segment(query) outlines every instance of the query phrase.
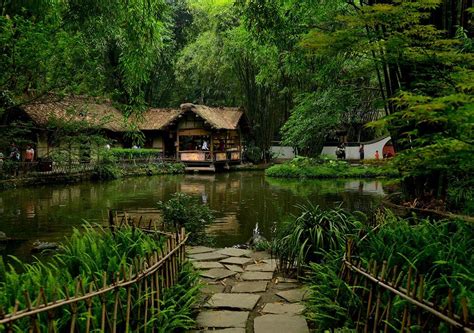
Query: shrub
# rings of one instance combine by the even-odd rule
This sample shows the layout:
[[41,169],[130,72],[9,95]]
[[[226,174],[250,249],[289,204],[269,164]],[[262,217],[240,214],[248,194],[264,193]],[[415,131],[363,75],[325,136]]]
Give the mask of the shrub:
[[162,151],[158,149],[144,149],[140,148],[140,149],[117,148],[113,148],[109,150],[113,155],[115,157],[120,160],[129,159],[157,159],[162,157]]
[[319,261],[323,256],[322,252],[333,250],[343,250],[347,237],[356,233],[361,228],[361,223],[350,214],[346,213],[340,208],[328,210],[323,210],[318,206],[314,206],[309,204],[306,206],[300,206],[301,214],[293,220],[287,221],[278,232],[276,238],[273,242],[272,249],[280,260],[281,267],[286,271],[296,267],[299,271],[306,263]]
[[212,212],[209,207],[199,202],[197,198],[188,195],[183,193],[175,193],[169,201],[165,202],[159,202],[159,207],[163,212],[163,221],[168,227],[177,228],[185,227],[186,231],[191,234],[188,239],[188,243],[192,245],[201,244],[208,244],[212,242],[212,238],[206,234],[206,228],[214,222],[214,217]]
[[249,146],[245,148],[245,156],[248,161],[253,163],[256,164],[262,161],[263,155],[262,149],[256,146],[252,145]]
[[282,178],[363,178],[386,177],[399,177],[399,171],[389,165],[380,166],[372,165],[368,166],[352,165],[345,161],[335,160],[322,158],[316,159],[300,157],[296,157],[296,158],[286,163],[272,166],[266,170],[266,176]]

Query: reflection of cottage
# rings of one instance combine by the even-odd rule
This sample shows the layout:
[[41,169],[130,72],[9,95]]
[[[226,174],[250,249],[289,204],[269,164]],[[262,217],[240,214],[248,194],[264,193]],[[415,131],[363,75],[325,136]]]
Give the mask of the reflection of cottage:
[[52,141],[53,133],[47,128],[52,122],[59,124],[83,123],[101,130],[110,140],[114,142],[114,146],[131,147],[132,143],[125,134],[134,130],[139,130],[145,135],[145,144],[143,148],[157,149],[162,152],[165,157],[174,158],[186,164],[188,168],[195,169],[214,170],[217,165],[226,166],[233,163],[240,163],[242,147],[241,140],[241,131],[244,119],[242,110],[235,108],[214,108],[201,105],[187,104],[182,104],[179,109],[148,109],[144,113],[127,119],[110,101],[83,97],[70,97],[60,98],[53,96],[47,96],[24,106],[21,110],[16,110],[7,122],[16,120],[33,122],[35,130],[31,139],[35,144],[38,157],[48,156],[60,143]]

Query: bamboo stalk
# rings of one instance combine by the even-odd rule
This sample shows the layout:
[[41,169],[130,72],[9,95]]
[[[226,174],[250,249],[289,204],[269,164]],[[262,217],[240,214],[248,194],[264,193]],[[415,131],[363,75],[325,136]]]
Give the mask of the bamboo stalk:
[[[88,298],[86,301],[87,307],[87,312],[86,329],[86,333],[89,333],[90,331],[91,326],[92,308],[92,298]],[[93,292],[93,287],[92,283],[90,284],[89,285],[89,294]]]
[[[128,286],[126,287],[127,291],[127,298],[126,315],[125,332],[128,333],[130,328],[130,322],[131,302],[131,286]],[[129,270],[129,274],[127,278],[130,279],[131,279],[133,273],[133,269],[132,265],[130,265]]]
[[[112,323],[112,332],[115,333],[117,332],[117,326],[118,312],[119,296],[119,292],[117,288],[115,291],[114,289],[115,294],[114,307]],[[116,280],[114,281],[118,282],[120,279],[120,274],[118,271],[116,274]]]

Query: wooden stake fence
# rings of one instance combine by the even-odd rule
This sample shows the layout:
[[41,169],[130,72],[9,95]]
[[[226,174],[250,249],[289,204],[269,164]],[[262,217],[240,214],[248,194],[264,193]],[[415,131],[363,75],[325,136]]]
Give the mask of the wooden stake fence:
[[407,272],[399,271],[398,266],[388,267],[386,260],[382,264],[372,259],[365,268],[358,258],[352,256],[352,245],[349,241],[342,265],[341,276],[357,295],[362,303],[357,312],[351,314],[356,322],[356,330],[362,332],[438,332],[442,331],[451,332],[469,332],[474,333],[474,324],[469,318],[468,300],[464,297],[461,301],[459,315],[454,310],[454,298],[450,289],[444,307],[424,299],[425,285],[424,276],[416,274],[411,267]]
[[[166,233],[148,228],[140,229],[149,233],[156,233],[166,238],[165,245],[162,251],[153,252],[144,258],[135,258],[133,264],[121,267],[120,271],[116,272],[111,283],[107,283],[107,275],[103,272],[101,281],[94,279],[86,285],[79,278],[76,282],[73,296],[68,289],[64,289],[65,298],[57,299],[59,292],[55,292],[47,299],[45,291],[47,285],[40,289],[37,295],[24,294],[26,308],[20,309],[18,300],[13,310],[8,313],[0,306],[0,332],[107,332],[157,332],[155,317],[159,314],[163,293],[178,282],[179,267],[185,259],[185,245],[187,238],[183,227],[178,233]],[[112,220],[111,228],[117,228],[121,227]]]

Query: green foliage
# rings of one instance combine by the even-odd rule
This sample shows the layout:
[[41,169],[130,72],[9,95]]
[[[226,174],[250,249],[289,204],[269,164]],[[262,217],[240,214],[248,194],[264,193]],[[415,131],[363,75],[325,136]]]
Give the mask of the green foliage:
[[157,149],[141,149],[116,148],[113,148],[109,150],[116,159],[121,160],[145,159],[157,159],[162,157],[162,151]]
[[200,292],[199,275],[195,270],[191,263],[187,262],[182,266],[178,276],[178,283],[174,286],[164,291],[160,306],[160,310],[149,322],[149,326],[154,325],[158,328],[158,332],[163,333],[174,332],[193,329],[196,323],[193,317],[195,306],[199,301]]
[[270,177],[285,178],[365,178],[388,177],[399,177],[399,171],[390,165],[372,165],[354,166],[345,161],[326,159],[328,160],[297,157],[296,158],[283,164],[278,164],[271,167],[266,170],[266,176]]
[[361,301],[358,297],[354,289],[343,280],[338,273],[340,268],[340,258],[338,252],[330,252],[325,255],[324,263],[315,263],[313,262],[309,264],[309,273],[304,282],[308,285],[310,292],[309,296],[305,304],[306,308],[305,314],[309,321],[313,323],[318,332],[324,332],[342,327],[354,327],[352,319],[348,314],[348,310],[361,307]]
[[278,232],[277,236],[272,245],[272,249],[279,259],[281,267],[285,270],[290,270],[296,267],[300,271],[305,264],[311,262],[317,262],[324,257],[321,253],[334,250],[341,251],[344,247],[346,239],[357,232],[361,227],[361,223],[352,215],[348,214],[339,208],[330,210],[323,210],[319,206],[308,205],[300,207],[302,213],[293,220],[286,221]]
[[197,199],[187,194],[178,192],[172,196],[172,198],[166,202],[159,202],[158,206],[163,212],[163,221],[169,227],[174,229],[184,227],[187,233],[191,233],[188,239],[189,244],[193,245],[200,244],[208,244],[212,242],[212,237],[206,234],[206,228],[214,222],[214,217],[212,212],[208,206],[200,203]]
[[[46,262],[37,261],[31,264],[22,263],[17,258],[16,262],[17,270],[10,264],[4,273],[0,285],[0,300],[6,312],[11,312],[15,306],[15,301],[19,299],[21,308],[26,308],[23,292],[27,291],[34,299],[41,287],[44,287],[45,296],[50,300],[54,298],[59,299],[67,298],[64,290],[68,289],[69,295],[75,294],[77,279],[81,280],[86,291],[93,280],[102,281],[102,273],[106,273],[107,283],[111,283],[116,273],[120,271],[123,265],[132,265],[138,256],[144,257],[153,251],[160,249],[163,244],[163,240],[136,229],[126,227],[118,229],[113,233],[98,226],[85,225],[82,231],[74,229],[73,233],[60,247],[60,252]],[[67,325],[67,311],[62,310],[57,312],[58,319],[57,326]],[[87,309],[79,309],[85,313]],[[96,305],[100,306],[100,301]]]

